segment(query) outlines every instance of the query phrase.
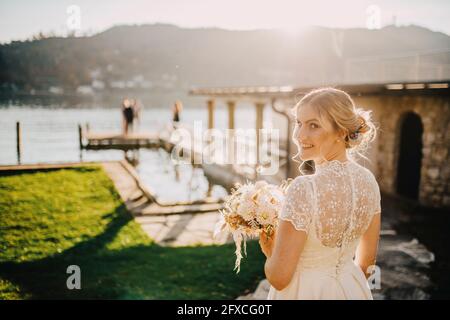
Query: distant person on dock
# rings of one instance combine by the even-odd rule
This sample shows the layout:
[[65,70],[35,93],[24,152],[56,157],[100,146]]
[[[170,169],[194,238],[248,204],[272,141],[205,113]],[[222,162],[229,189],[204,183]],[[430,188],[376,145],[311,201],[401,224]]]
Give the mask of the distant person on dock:
[[134,112],[131,102],[127,97],[123,102],[122,105],[122,110],[124,127],[124,134],[127,135],[129,131],[132,131]]
[[139,101],[135,99],[131,99],[131,106],[133,110],[133,117],[135,121],[132,123],[137,122],[138,126],[140,126],[141,120],[141,105]]
[[180,121],[180,114],[183,108],[182,104],[180,100],[176,100],[173,107],[173,120],[172,118],[173,123],[173,127],[176,128]]

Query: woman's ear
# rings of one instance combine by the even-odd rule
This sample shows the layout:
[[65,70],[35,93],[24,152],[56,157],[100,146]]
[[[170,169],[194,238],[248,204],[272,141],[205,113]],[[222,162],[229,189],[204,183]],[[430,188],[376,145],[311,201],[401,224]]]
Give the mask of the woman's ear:
[[347,132],[345,130],[341,129],[339,131],[339,138],[343,140],[344,140],[347,135]]

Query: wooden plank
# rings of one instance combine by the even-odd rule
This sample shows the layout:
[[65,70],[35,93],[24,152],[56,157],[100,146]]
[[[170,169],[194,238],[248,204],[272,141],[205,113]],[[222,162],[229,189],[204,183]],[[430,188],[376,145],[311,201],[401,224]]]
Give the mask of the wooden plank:
[[81,167],[93,165],[100,165],[104,162],[117,162],[115,161],[103,161],[99,162],[77,162],[48,164],[48,163],[41,164],[15,165],[4,165],[0,166],[0,172],[5,171],[15,171],[38,170],[61,169],[68,168]]
[[84,146],[84,149],[91,150],[124,150],[122,151],[144,148],[150,148],[159,147],[159,144],[155,143],[147,143],[143,144],[91,144]]
[[125,135],[121,133],[113,132],[85,132],[83,137],[87,140],[87,144],[82,148],[95,150],[102,149],[111,149],[126,150],[140,148],[149,148],[156,147],[160,146],[160,141],[158,133],[152,132],[146,132],[132,133]]
[[123,133],[111,132],[85,132],[85,133],[84,137],[90,140],[97,139],[95,140],[112,139],[120,139],[125,141],[134,140],[155,140],[159,139],[159,137],[157,133],[144,132],[138,133],[132,133],[127,135],[121,134]]
[[151,203],[156,203],[160,207],[170,207],[183,205],[184,206],[196,205],[209,204],[218,204],[223,203],[223,199],[207,198],[200,200],[192,201],[162,202],[158,201],[156,197],[156,193],[148,186],[144,184],[140,177],[138,175],[135,169],[127,162],[127,161],[123,160],[119,162],[127,172],[132,176],[140,190],[141,190]]
[[217,210],[223,209],[223,204],[221,203],[202,204],[194,205],[178,205],[167,207],[161,207],[155,203],[151,203],[144,207],[145,208],[140,207],[136,210],[132,210],[132,214],[149,215],[171,215],[180,214],[197,213],[219,211]]

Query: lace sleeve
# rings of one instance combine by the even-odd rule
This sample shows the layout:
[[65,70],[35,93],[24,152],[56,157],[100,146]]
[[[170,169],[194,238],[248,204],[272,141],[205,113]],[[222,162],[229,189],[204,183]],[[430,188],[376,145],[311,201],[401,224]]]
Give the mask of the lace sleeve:
[[298,176],[288,188],[286,198],[281,210],[280,217],[281,220],[290,221],[297,231],[304,231],[308,233],[309,227],[311,223],[313,210],[313,201],[310,182],[305,176]]
[[379,186],[374,176],[372,176],[373,194],[373,199],[372,214],[376,214],[381,213],[381,195]]

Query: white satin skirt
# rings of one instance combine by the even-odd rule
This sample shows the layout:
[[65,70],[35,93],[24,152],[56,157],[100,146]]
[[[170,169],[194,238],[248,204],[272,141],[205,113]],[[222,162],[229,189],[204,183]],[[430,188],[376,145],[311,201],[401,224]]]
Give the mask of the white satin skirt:
[[324,270],[308,268],[309,269],[297,268],[289,285],[282,290],[278,291],[271,285],[267,299],[270,300],[373,300],[369,285],[362,270],[353,261],[338,270],[331,268]]

